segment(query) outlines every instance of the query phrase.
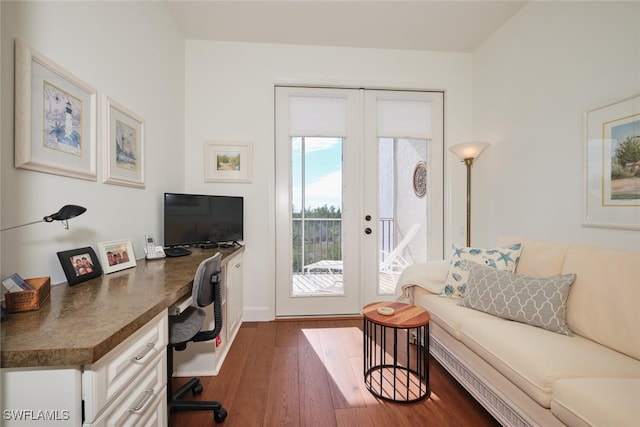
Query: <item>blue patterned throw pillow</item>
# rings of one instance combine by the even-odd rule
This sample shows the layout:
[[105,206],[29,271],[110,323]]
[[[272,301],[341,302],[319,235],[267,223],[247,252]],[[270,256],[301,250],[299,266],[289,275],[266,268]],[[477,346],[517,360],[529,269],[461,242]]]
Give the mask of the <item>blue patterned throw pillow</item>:
[[484,248],[462,247],[452,245],[452,252],[449,270],[441,296],[447,297],[460,298],[464,297],[467,285],[469,273],[468,274],[469,266],[468,262],[475,262],[496,269],[513,273],[518,263],[522,246],[521,242],[506,247],[498,248]]

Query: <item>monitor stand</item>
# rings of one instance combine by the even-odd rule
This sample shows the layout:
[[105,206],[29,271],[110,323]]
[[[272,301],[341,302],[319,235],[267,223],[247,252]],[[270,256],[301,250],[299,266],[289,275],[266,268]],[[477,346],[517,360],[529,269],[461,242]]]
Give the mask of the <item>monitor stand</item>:
[[203,243],[205,244],[200,244],[199,247],[203,249],[210,249],[217,248],[219,245],[216,243]]
[[192,251],[183,247],[179,246],[174,246],[176,247],[169,247],[164,249],[167,257],[177,257],[189,255],[193,252]]

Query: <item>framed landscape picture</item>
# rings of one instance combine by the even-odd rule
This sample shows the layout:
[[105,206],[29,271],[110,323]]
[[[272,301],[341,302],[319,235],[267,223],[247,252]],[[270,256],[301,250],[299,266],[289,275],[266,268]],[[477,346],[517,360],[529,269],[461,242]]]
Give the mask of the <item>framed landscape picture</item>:
[[145,188],[144,147],[144,120],[139,116],[106,96],[103,96],[103,182],[113,184],[139,188]]
[[586,144],[585,149],[584,210],[583,225],[587,226],[636,230],[640,230],[640,95],[586,112],[585,123]]
[[207,141],[204,145],[205,173],[205,182],[242,182],[247,183],[251,182],[252,176],[252,145],[248,143],[222,142]]
[[14,167],[41,172],[95,181],[97,176],[96,169],[96,101],[97,93],[95,89],[49,59],[32,49],[20,40],[15,41],[15,150]]

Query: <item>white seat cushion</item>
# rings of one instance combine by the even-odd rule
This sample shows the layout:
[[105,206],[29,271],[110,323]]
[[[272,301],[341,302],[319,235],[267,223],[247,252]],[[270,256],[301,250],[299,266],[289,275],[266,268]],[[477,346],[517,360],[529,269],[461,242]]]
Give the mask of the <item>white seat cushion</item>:
[[432,294],[420,288],[415,287],[414,290],[414,303],[426,309],[430,314],[430,321],[436,323],[454,337],[459,340],[459,330],[461,320],[466,317],[476,317],[493,319],[497,319],[495,316],[472,309],[459,306],[460,299],[446,298]]
[[534,400],[549,409],[554,382],[561,378],[600,377],[626,377],[640,378],[640,361],[578,336],[570,337],[520,323],[496,318],[492,319],[474,317],[460,320],[460,340],[481,357],[513,382]]
[[559,379],[554,385],[551,407],[552,413],[564,423],[570,426],[605,426],[628,427],[637,426],[640,420],[640,379],[600,378],[580,378],[578,379]]

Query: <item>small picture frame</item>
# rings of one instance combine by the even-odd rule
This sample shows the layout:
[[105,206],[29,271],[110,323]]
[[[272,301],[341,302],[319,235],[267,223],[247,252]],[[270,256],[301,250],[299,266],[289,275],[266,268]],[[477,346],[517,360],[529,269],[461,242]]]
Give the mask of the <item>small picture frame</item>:
[[136,262],[131,240],[125,239],[127,240],[117,240],[98,243],[98,248],[101,260],[104,267],[105,274],[108,274],[136,266]]
[[105,183],[140,188],[145,188],[145,161],[144,157],[145,149],[145,128],[144,119],[103,94],[102,98],[103,160],[103,182]]
[[18,168],[93,181],[97,180],[96,127],[96,105],[97,91],[92,87],[21,41],[16,39],[15,46],[15,141],[14,166]]
[[238,142],[228,142],[206,141],[204,144],[204,160],[205,182],[225,182],[250,183],[252,179],[252,167],[253,163],[252,152],[252,146],[250,143]]
[[98,258],[94,250],[90,247],[85,247],[66,251],[56,252],[67,280],[67,283],[72,286],[77,284],[102,275],[102,269]]

